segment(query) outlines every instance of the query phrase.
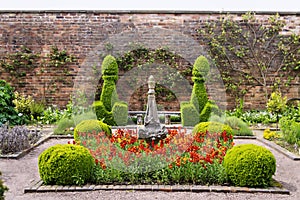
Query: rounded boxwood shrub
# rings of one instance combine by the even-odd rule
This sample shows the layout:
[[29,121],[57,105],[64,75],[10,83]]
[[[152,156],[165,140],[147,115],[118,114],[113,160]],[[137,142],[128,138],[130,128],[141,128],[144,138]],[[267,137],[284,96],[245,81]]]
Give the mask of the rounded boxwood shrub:
[[91,133],[95,132],[97,133],[101,132],[105,132],[107,136],[111,137],[111,130],[110,126],[109,126],[103,122],[95,119],[91,119],[87,120],[84,120],[82,121],[75,127],[74,132],[74,138],[76,142],[79,141],[78,134],[79,133]]
[[94,159],[90,153],[89,150],[84,147],[78,145],[64,144],[66,145],[58,144],[47,149],[41,153],[38,159],[38,164],[40,176],[44,183],[48,185],[80,185],[84,184],[91,179],[92,172],[95,164]]
[[238,145],[229,150],[225,156],[223,164],[224,166],[230,182],[237,186],[260,187],[264,187],[269,186],[272,178],[276,170],[276,161],[274,156],[269,150],[264,147],[252,144],[241,144],[243,145]]
[[195,134],[201,132],[205,132],[207,131],[213,133],[220,133],[226,131],[226,132],[228,135],[232,135],[233,133],[232,128],[230,126],[223,124],[219,122],[209,121],[211,122],[201,122],[196,125],[193,130],[193,134]]

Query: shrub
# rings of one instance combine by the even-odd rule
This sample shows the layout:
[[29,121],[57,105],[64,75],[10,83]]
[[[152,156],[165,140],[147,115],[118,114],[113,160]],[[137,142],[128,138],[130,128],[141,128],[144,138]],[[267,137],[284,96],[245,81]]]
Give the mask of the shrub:
[[193,130],[193,134],[200,133],[198,132],[204,133],[208,131],[208,132],[215,133],[220,133],[225,131],[227,134],[232,135],[233,135],[233,131],[231,127],[227,125],[218,122],[214,122],[210,121],[212,122],[201,122],[196,125]]
[[236,117],[232,116],[233,117],[227,117],[224,122],[224,124],[226,124],[230,126],[233,130],[234,135],[245,136],[245,135],[249,136],[254,134],[252,132],[251,130],[246,123],[242,120]]
[[300,123],[295,121],[294,119],[288,119],[288,117],[282,117],[279,121],[280,129],[281,129],[284,140],[290,144],[294,144],[300,141]]
[[0,80],[0,127],[2,124],[9,123],[13,125],[18,124],[19,124],[23,121],[14,108],[15,105],[14,105],[12,101],[13,101],[15,97],[14,95],[13,88],[7,83],[3,80]]
[[30,116],[31,110],[30,112],[30,107],[31,105],[34,101],[32,97],[31,96],[27,96],[17,93],[19,92],[14,92],[14,94],[15,98],[14,98],[13,102],[15,106],[15,108],[17,112],[22,113],[25,115]]
[[[6,191],[8,191],[8,189],[4,184],[3,186],[3,182],[0,178],[0,200],[4,200],[4,196],[5,198],[4,193]],[[0,177],[2,175],[0,171]]]
[[82,121],[75,127],[74,132],[74,137],[75,141],[79,141],[78,134],[79,133],[92,133],[96,132],[97,133],[102,132],[104,131],[106,135],[110,137],[111,135],[111,129],[108,125],[103,122],[98,120],[93,119],[91,120],[84,120]]
[[196,77],[201,77],[199,76],[205,77],[208,73],[210,69],[209,63],[207,59],[203,56],[199,56],[196,60],[193,67],[192,74],[192,75]]
[[80,185],[84,184],[90,180],[93,170],[95,164],[93,158],[89,152],[89,150],[84,147],[77,145],[72,145],[68,144],[64,145],[59,144],[49,148],[42,152],[38,158],[38,164],[40,176],[45,184],[66,185]]
[[225,157],[223,163],[230,182],[237,186],[260,187],[265,187],[269,186],[272,178],[276,170],[276,161],[274,156],[269,150],[264,147],[252,144],[243,144],[234,147],[228,151]]
[[216,112],[218,109],[217,105],[210,101],[208,101],[208,97],[204,83],[205,81],[205,77],[210,69],[209,63],[207,59],[203,56],[199,56],[196,60],[193,67],[192,72],[193,76],[192,79],[194,83],[192,92],[190,102],[182,102],[180,106],[181,106],[181,117],[183,126],[194,126],[199,122],[203,122],[208,120],[212,112]]
[[274,138],[278,137],[278,134],[274,131],[272,131],[268,128],[264,130],[263,134],[263,138],[267,139],[268,140],[272,140]]
[[93,105],[96,114],[98,119],[110,125],[126,125],[128,116],[126,113],[128,113],[128,107],[126,103],[119,101],[116,89],[116,82],[118,78],[118,66],[116,60],[113,56],[109,55],[104,58],[102,65],[102,72],[103,76],[102,77],[104,81],[100,97],[100,101],[96,101]]
[[113,116],[114,122],[115,120],[116,125],[121,126],[123,126],[127,125],[128,117],[128,107],[126,103],[122,102],[116,102],[113,107],[112,110]]
[[182,102],[180,107],[181,111],[181,114],[182,118],[181,117],[182,122],[182,126],[193,126],[198,123],[199,123],[199,114],[194,105],[189,103],[190,102]]
[[36,130],[31,130],[31,131],[24,126],[14,126],[14,127],[10,129],[7,125],[3,125],[0,129],[0,149],[2,154],[14,153],[19,152],[30,147],[32,144],[36,143],[41,136],[40,137],[40,132]]
[[60,135],[64,135],[73,134],[74,132],[74,130],[72,130],[72,126],[74,129],[75,125],[74,120],[72,119],[66,118],[61,119],[58,123],[57,126],[54,130],[54,134]]

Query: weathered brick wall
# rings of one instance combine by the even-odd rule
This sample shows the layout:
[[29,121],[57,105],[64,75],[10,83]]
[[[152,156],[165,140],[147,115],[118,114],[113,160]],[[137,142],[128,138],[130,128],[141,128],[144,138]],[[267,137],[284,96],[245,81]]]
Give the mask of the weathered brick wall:
[[[137,11],[133,12],[129,11],[61,11],[15,11],[7,12],[1,11],[0,16],[0,57],[15,51],[22,45],[26,46],[35,51],[45,55],[50,52],[51,46],[56,46],[60,49],[64,49],[77,57],[77,61],[67,66],[70,73],[66,74],[62,71],[49,69],[42,71],[38,68],[34,70],[28,70],[26,77],[22,79],[24,83],[21,87],[8,73],[2,72],[0,76],[9,82],[20,91],[33,96],[38,99],[46,98],[49,104],[55,104],[61,106],[66,105],[74,89],[82,91],[93,99],[96,93],[96,87],[99,80],[99,71],[103,57],[108,54],[119,56],[129,50],[135,49],[134,45],[141,44],[148,48],[155,49],[161,47],[167,47],[172,51],[180,54],[188,65],[192,65],[193,61],[201,54],[207,55],[205,44],[197,33],[198,29],[203,27],[207,21],[220,18],[221,13],[203,12],[178,12],[174,11],[164,12]],[[263,93],[261,86],[254,85],[245,96],[245,108],[262,108],[266,105],[262,100]],[[218,83],[212,81],[209,86],[210,96],[214,97],[220,104],[225,105],[229,108],[234,108],[235,99],[228,93],[225,97],[223,87],[215,87]],[[281,17],[286,20],[287,24],[282,34],[299,33],[300,29],[300,18],[299,13],[280,13]],[[292,84],[289,90],[285,91],[288,97],[300,96],[298,77]],[[258,13],[257,17],[263,21],[267,20],[268,16],[275,13]],[[127,99],[132,105],[138,104],[139,95],[134,97]],[[139,85],[146,84],[146,76],[140,79]],[[239,20],[242,13],[232,13]],[[179,102],[172,107],[178,109]],[[131,91],[126,94],[132,95],[135,91]],[[126,72],[120,73],[126,76]],[[189,99],[185,97],[180,100]],[[136,110],[135,106],[130,107]],[[178,97],[181,92],[177,92]]]

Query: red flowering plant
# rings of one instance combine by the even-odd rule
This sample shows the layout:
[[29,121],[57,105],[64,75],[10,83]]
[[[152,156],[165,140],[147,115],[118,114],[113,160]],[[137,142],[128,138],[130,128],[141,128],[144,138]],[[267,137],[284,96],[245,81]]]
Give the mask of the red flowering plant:
[[226,176],[221,164],[225,155],[227,150],[233,146],[233,136],[225,132],[219,133],[211,133],[207,131],[203,133],[197,133],[193,135],[185,129],[177,128],[170,128],[166,138],[157,142],[148,142],[138,139],[136,130],[119,129],[114,132],[112,137],[108,138],[103,132],[97,133],[79,133],[80,144],[88,148],[93,156],[98,167],[95,174],[95,178],[96,182],[102,182],[107,179],[110,182],[151,183],[155,182],[162,183],[197,183],[201,184],[225,182]]

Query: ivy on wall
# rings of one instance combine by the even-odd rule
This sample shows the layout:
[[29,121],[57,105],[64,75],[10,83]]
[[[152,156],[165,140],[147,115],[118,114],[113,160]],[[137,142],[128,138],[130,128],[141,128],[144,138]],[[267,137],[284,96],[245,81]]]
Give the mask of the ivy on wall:
[[[76,58],[65,50],[60,50],[56,47],[52,46],[49,53],[44,56],[43,57],[41,52],[35,52],[29,48],[24,46],[22,46],[14,52],[10,52],[3,56],[0,60],[0,74],[5,72],[10,74],[11,82],[15,84],[16,87],[21,88],[25,88],[28,83],[26,81],[26,77],[33,76],[47,76],[52,78],[47,78],[41,79],[43,82],[43,101],[47,102],[54,92],[58,92],[60,88],[59,84],[67,85],[65,84],[72,84],[72,78],[67,78],[70,72],[69,64],[76,61]],[[47,73],[56,74],[56,76],[49,76],[50,75]]]

